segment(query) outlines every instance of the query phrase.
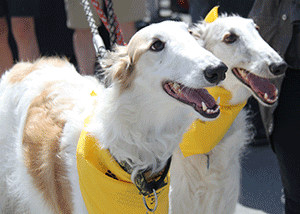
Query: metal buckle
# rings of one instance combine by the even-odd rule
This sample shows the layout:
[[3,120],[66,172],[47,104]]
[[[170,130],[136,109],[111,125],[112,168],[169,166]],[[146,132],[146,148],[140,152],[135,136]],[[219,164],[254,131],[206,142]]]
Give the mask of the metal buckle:
[[145,196],[143,196],[143,201],[146,208],[147,209],[146,214],[148,214],[148,212],[150,212],[154,213],[157,208],[158,204],[158,199],[157,194],[155,190],[156,189],[153,189],[153,193],[155,197],[155,207],[153,209],[149,208],[146,201]]

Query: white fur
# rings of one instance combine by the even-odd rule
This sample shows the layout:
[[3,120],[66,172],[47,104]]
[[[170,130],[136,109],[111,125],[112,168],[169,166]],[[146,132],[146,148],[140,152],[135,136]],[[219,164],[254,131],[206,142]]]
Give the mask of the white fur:
[[[224,137],[218,144],[209,154],[209,169],[207,169],[207,154],[197,154],[185,158],[180,150],[174,153],[170,170],[171,176],[170,205],[170,213],[177,214],[185,213],[218,214],[227,214],[234,213],[235,211],[240,189],[240,158],[241,152],[246,143],[250,141],[252,134],[248,127],[252,125],[247,120],[247,112],[243,109],[237,117]],[[229,103],[233,105],[243,103],[251,96],[251,92],[234,76],[231,70],[234,68],[243,68],[259,76],[270,78],[274,76],[269,72],[268,65],[273,62],[279,63],[283,61],[279,55],[262,39],[256,29],[253,21],[236,16],[222,16],[212,23],[199,23],[193,30],[195,36],[204,47],[224,62],[228,67],[226,79],[219,84],[232,93],[232,98]],[[229,32],[234,32],[238,37],[235,43],[229,44],[223,43],[223,36]]]
[[[177,147],[181,140],[183,134],[194,120],[198,118],[206,120],[191,107],[172,98],[162,89],[162,82],[166,80],[176,81],[190,87],[202,88],[215,85],[208,82],[204,77],[203,71],[209,66],[219,65],[221,61],[199,45],[189,32],[185,23],[165,22],[147,27],[139,31],[125,48],[120,48],[126,52],[122,53],[117,50],[108,55],[113,59],[107,69],[107,73],[112,78],[110,88],[104,88],[96,79],[80,76],[72,65],[66,62],[62,68],[51,64],[42,64],[20,82],[10,83],[9,74],[15,71],[14,67],[2,77],[0,88],[0,213],[29,213],[34,214],[55,213],[42,194],[36,187],[33,179],[24,165],[22,142],[24,126],[27,115],[27,111],[33,99],[41,93],[49,83],[53,83],[50,96],[55,96],[53,102],[58,104],[53,108],[62,111],[57,117],[67,119],[60,140],[61,157],[67,167],[67,177],[71,184],[73,213],[83,214],[87,212],[80,191],[76,163],[76,148],[78,139],[83,128],[83,120],[92,113],[94,98],[97,104],[93,118],[87,130],[97,137],[104,148],[108,148],[113,156],[118,160],[131,160],[135,170],[153,167],[154,172],[161,169]],[[114,69],[125,60],[134,63],[134,77],[128,88],[122,89],[121,80],[114,76]],[[166,43],[164,50],[157,52],[149,50],[150,45],[156,38]],[[96,98],[89,96],[93,89],[98,94]],[[135,54],[142,49],[140,56]],[[103,63],[110,63],[109,58]],[[68,100],[64,104],[60,102]],[[71,103],[75,106],[70,108]]]

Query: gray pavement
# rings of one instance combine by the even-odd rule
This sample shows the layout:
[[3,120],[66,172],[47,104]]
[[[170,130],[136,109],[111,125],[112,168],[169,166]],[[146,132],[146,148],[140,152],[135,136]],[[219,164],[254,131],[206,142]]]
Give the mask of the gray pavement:
[[274,214],[282,214],[284,206],[282,202],[282,186],[276,157],[273,152],[271,148],[267,145],[257,146],[256,147],[248,146],[244,154],[242,159],[241,182],[242,187],[241,190],[241,195],[239,201],[242,205],[252,208],[261,210],[267,213]]

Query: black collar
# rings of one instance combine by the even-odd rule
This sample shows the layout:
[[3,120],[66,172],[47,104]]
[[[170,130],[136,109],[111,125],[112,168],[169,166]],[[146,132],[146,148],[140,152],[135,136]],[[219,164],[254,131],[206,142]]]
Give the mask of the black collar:
[[[166,178],[169,171],[170,166],[171,162],[171,156],[168,160],[166,165],[163,170],[153,176],[151,176],[151,178],[147,180],[146,177],[148,177],[144,174],[149,173],[150,173],[151,170],[142,171],[142,170],[139,171],[134,179],[134,182],[136,186],[139,190],[141,195],[147,196],[153,193],[153,190],[157,191],[158,190],[163,187],[167,185],[168,181],[167,179],[165,182],[165,178]],[[132,169],[130,165],[125,161],[118,162],[118,164],[119,164],[123,170],[130,174],[132,173]]]

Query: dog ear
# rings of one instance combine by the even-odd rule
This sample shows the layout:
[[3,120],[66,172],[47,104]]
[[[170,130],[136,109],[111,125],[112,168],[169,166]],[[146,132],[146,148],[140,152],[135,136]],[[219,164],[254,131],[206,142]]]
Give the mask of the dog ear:
[[204,41],[204,35],[206,30],[205,30],[208,23],[204,22],[205,21],[201,21],[197,23],[195,23],[189,26],[189,31],[192,36],[196,39],[201,46],[204,45],[203,39]]
[[107,53],[105,57],[101,62],[101,66],[104,70],[104,74],[106,82],[110,83],[115,82],[119,84],[120,88],[120,90],[124,90],[130,87],[134,77],[134,65],[128,54],[127,46],[116,46],[114,50]]

